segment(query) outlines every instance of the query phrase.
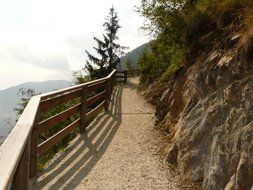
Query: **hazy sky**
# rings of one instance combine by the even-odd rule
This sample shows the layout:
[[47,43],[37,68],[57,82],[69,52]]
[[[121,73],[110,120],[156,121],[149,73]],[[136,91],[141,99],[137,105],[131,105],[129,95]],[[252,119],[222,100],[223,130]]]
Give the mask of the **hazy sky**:
[[85,51],[86,49],[90,51],[95,44],[92,36],[100,37],[103,32],[103,24],[111,6],[113,4],[119,16],[121,28],[118,33],[120,45],[128,46],[130,50],[148,41],[148,37],[144,36],[138,29],[143,24],[143,20],[138,13],[135,12],[135,6],[139,6],[141,0],[21,0],[0,0],[0,82],[0,90],[23,82],[32,81],[41,81],[55,79],[63,79],[72,80],[72,71],[84,67],[86,58]]

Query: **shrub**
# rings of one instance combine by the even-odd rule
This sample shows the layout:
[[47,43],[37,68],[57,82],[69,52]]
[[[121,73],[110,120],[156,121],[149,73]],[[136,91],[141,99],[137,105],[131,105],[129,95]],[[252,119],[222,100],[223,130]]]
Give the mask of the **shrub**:
[[246,0],[180,0],[142,0],[142,5],[139,10],[142,15],[147,18],[148,22],[144,25],[143,29],[147,31],[155,38],[151,44],[151,54],[144,53],[140,59],[139,64],[141,75],[141,82],[149,83],[155,80],[158,80],[162,82],[169,80],[175,71],[182,65],[185,59],[185,66],[187,67],[194,63],[203,51],[210,49],[212,42],[203,40],[200,38],[208,35],[215,30],[217,36],[224,36],[224,27],[231,27],[231,32],[239,31],[243,27],[248,27],[252,21],[253,4],[252,1]]

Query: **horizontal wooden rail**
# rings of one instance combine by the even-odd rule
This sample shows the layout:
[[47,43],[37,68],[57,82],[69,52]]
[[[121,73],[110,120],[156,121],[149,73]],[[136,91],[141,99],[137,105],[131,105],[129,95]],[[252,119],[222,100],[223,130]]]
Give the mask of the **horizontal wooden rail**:
[[120,74],[121,75],[116,75],[116,79],[119,78],[119,79],[123,79],[123,81],[126,85],[127,81],[127,70],[121,70],[116,72],[118,73],[116,74]]
[[104,100],[102,103],[101,103],[95,108],[89,112],[86,114],[88,115],[86,115],[88,120],[95,116],[96,115],[103,109],[105,102]]
[[[102,109],[108,110],[111,94],[117,78],[117,72],[123,76],[126,83],[127,71],[118,71],[114,70],[106,77],[71,87],[42,94],[32,97],[20,118],[15,126],[0,148],[0,189],[8,189],[13,184],[13,189],[28,189],[28,184],[29,176],[32,177],[36,176],[37,170],[37,163],[38,157],[50,150],[52,146],[60,142],[64,138],[78,128],[80,133],[84,132],[88,121],[96,116]],[[60,124],[61,130],[49,137],[45,140],[39,139],[41,134],[46,135],[44,132],[57,125]],[[71,116],[74,116],[76,120],[68,125],[64,124],[69,119],[74,117]],[[51,112],[56,114],[46,119],[40,120],[40,118],[43,118]],[[88,108],[92,109],[88,113]],[[93,107],[99,103],[95,108]],[[38,141],[41,143],[38,145]]]
[[102,79],[99,79],[92,81],[82,84],[66,88],[54,91],[53,91],[46,93],[42,94],[41,97],[42,95],[41,100],[43,100],[48,99],[59,95],[63,95],[64,93],[68,93],[72,91],[75,91],[81,89],[85,86],[91,85],[96,83],[101,82],[105,80],[105,78],[100,78]]
[[88,92],[89,92],[99,89],[105,86],[105,81],[100,82],[95,84],[90,85],[87,87],[88,89],[87,88]]
[[[27,147],[27,143],[30,137],[33,127],[36,116],[40,101],[40,97],[38,96],[34,96],[36,97],[31,98],[23,113],[20,117],[17,123],[1,146],[0,149],[0,189],[8,189],[10,185],[14,175],[17,171],[16,170],[20,162],[23,155],[24,151],[26,147],[30,150],[30,147]],[[29,179],[23,179],[25,184],[25,182]]]
[[105,90],[96,95],[88,99],[87,100],[87,104],[86,102],[87,106],[88,107],[92,105],[98,101],[99,100],[105,97],[106,91]]
[[69,118],[80,111],[81,107],[81,103],[80,103],[76,105],[66,110],[65,110],[58,114],[47,119],[43,121],[38,124],[39,128],[38,126],[38,133],[40,134],[54,125],[62,121],[67,119],[68,118]]
[[53,97],[53,98],[42,101],[41,102],[40,107],[40,111],[44,111],[48,109],[52,108],[56,106],[67,102],[75,99],[80,97],[81,95],[81,89],[80,89],[76,91],[75,91],[59,96]]
[[38,155],[42,155],[44,153],[51,147],[57,143],[65,137],[71,132],[77,128],[80,123],[80,118],[78,119],[69,125],[65,128],[60,131],[45,141],[38,146],[38,150],[37,151]]

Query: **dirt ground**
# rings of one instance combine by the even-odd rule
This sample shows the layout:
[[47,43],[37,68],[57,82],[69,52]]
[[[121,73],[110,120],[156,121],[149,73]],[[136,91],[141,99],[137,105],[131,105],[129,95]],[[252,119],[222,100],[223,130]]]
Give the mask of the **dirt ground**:
[[47,189],[51,190],[66,189],[70,190],[75,189],[114,190],[129,189],[133,189],[137,190],[141,189],[176,190],[192,190],[198,189],[198,187],[181,179],[179,175],[172,169],[168,165],[165,161],[166,157],[164,150],[166,146],[166,134],[164,133],[154,125],[155,121],[154,108],[149,104],[135,91],[138,83],[138,78],[131,78],[127,85],[118,85],[114,91],[109,113],[101,113],[89,126],[85,134],[74,139],[70,144],[66,151],[58,154],[47,166],[44,171],[35,179],[31,180],[30,189]]

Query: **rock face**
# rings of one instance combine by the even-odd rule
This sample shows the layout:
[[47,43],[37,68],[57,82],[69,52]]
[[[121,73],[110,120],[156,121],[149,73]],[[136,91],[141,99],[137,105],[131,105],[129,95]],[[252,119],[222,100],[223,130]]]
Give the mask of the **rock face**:
[[169,133],[170,143],[168,150],[168,161],[173,164],[177,165],[179,172],[189,179],[203,183],[203,187],[208,190],[248,190],[253,189],[253,59],[252,36],[250,30],[244,34],[235,35],[230,37],[230,41],[226,43],[231,45],[224,51],[220,48],[215,48],[215,50],[207,51],[192,65],[188,68],[184,75],[177,80],[172,88],[164,91],[157,106],[158,117],[165,106],[166,113],[161,116],[163,119],[162,123]]

